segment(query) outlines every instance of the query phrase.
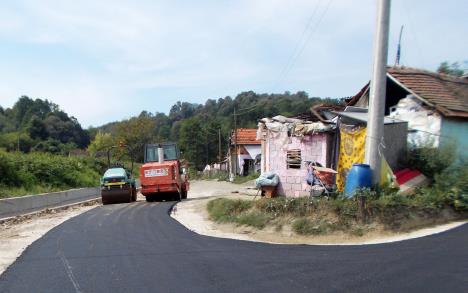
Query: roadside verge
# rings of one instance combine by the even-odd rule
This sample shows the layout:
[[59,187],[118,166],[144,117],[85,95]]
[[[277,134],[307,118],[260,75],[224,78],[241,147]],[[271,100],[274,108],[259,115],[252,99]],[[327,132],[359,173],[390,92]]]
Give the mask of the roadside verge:
[[[207,236],[243,240],[276,244],[296,244],[319,245],[355,245],[378,244],[394,242],[422,237],[440,233],[460,226],[466,223],[466,221],[458,221],[405,233],[391,234],[373,234],[362,237],[351,237],[348,235],[320,236],[310,236],[306,237],[292,234],[287,231],[280,233],[272,229],[266,229],[260,230],[249,227],[232,224],[219,224],[210,220],[206,207],[209,201],[216,197],[209,197],[211,198],[194,199],[177,203],[172,210],[171,216],[188,229],[196,233]],[[245,196],[246,197],[236,196],[243,199],[250,199],[253,197]]]

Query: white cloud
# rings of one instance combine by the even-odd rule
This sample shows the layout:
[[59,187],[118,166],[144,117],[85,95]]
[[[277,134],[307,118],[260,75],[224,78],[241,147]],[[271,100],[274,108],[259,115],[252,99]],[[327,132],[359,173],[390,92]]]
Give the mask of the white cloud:
[[[147,108],[154,111],[154,99],[158,99],[158,111],[167,111],[174,100],[184,97],[199,102],[213,95],[226,95],[253,88],[260,91],[306,90],[313,96],[350,96],[364,84],[370,75],[375,14],[375,1],[315,0],[286,1],[282,0],[204,1],[42,1],[24,0],[9,5],[0,3],[0,44],[19,48],[18,53],[8,52],[15,59],[6,66],[0,67],[2,106],[10,106],[21,92],[34,97],[48,96],[87,125],[100,123],[130,115]],[[435,1],[415,1],[407,4],[404,0],[394,0],[393,4],[389,62],[393,62],[394,47],[400,24],[406,25],[402,58],[407,65],[432,68],[442,61],[466,59],[466,42],[467,25],[460,13],[467,5],[453,0],[442,3]],[[308,41],[286,74],[282,74],[309,20],[310,26],[303,39]],[[118,104],[122,109],[108,110],[110,104]],[[152,99],[139,96],[141,92],[151,93]],[[54,56],[54,48],[62,48],[61,55]],[[23,68],[10,68],[19,62]]]

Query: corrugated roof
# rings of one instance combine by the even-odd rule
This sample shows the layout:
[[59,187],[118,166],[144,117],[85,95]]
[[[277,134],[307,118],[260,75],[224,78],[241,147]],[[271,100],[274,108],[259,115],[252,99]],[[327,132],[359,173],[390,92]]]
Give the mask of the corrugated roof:
[[[239,128],[237,130],[237,144],[241,145],[243,144],[250,145],[254,145],[261,144],[261,141],[256,139],[256,135],[257,129]],[[231,138],[232,145],[233,144],[235,144],[235,139],[236,137],[234,132],[233,131]]]
[[[339,111],[333,111],[340,116],[346,117],[350,119],[365,123],[367,123],[368,119],[368,113],[366,112],[351,112]],[[384,117],[384,124],[406,123],[408,122],[389,117]]]

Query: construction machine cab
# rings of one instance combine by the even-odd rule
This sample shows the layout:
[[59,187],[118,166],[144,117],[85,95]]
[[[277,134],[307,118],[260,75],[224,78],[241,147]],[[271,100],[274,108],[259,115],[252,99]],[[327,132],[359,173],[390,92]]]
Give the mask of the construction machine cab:
[[162,152],[157,150],[161,147],[163,156],[162,161],[168,161],[179,160],[180,156],[180,152],[178,148],[176,143],[172,143],[168,142],[168,143],[153,144],[149,144],[145,145],[145,149],[144,160],[145,163],[150,162],[159,162],[160,160],[159,156]]

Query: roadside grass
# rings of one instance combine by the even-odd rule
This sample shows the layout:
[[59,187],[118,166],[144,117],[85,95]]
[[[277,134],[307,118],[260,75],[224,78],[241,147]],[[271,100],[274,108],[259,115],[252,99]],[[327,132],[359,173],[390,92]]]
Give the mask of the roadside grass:
[[280,197],[271,199],[263,198],[256,201],[236,199],[220,198],[209,201],[207,207],[210,218],[214,221],[220,223],[233,223],[240,226],[245,225],[260,229],[267,227],[273,227],[275,231],[281,231],[286,224],[298,235],[324,235],[339,232],[355,236],[362,236],[379,226],[386,230],[394,232],[405,232],[433,225],[440,224],[455,220],[468,218],[468,208],[461,209],[455,205],[455,200],[449,195],[443,193],[431,192],[428,188],[410,196],[401,195],[393,191],[378,191],[362,190],[353,198],[345,198],[341,196],[334,198],[311,198],[307,197],[295,198]]
[[64,190],[64,188],[61,188],[49,186],[33,186],[28,188],[20,187],[0,187],[0,198],[7,198],[18,197],[28,195],[33,195],[45,193],[55,192]]
[[97,186],[99,183],[99,179],[106,166],[105,162],[88,157],[68,157],[60,155],[54,155],[46,153],[28,153],[6,152],[0,150],[0,197],[3,198],[42,193],[69,189],[74,188]]
[[255,173],[244,176],[236,176],[233,181],[233,183],[238,184],[242,184],[247,182],[253,180],[257,179],[259,176],[259,174]]

